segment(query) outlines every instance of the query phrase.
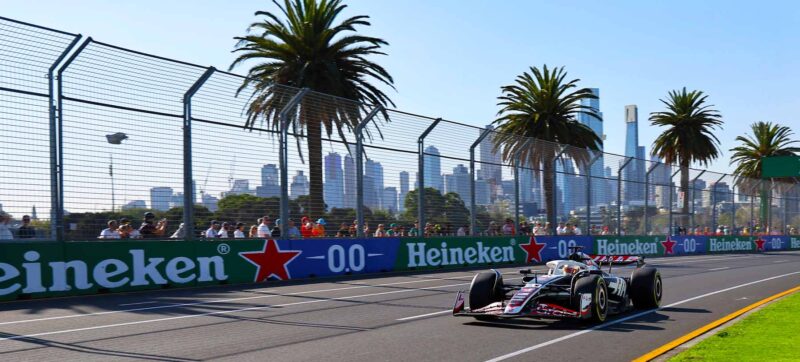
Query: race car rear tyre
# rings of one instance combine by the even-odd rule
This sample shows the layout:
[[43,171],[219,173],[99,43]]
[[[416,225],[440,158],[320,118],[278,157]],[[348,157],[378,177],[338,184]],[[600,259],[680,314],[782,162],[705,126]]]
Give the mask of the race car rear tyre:
[[[475,310],[496,302],[502,301],[504,297],[502,274],[493,270],[488,272],[483,272],[476,274],[471,283],[469,293],[469,306],[471,310]],[[475,319],[483,320],[490,319],[490,316],[480,316]]]
[[648,267],[642,267],[634,270],[631,277],[631,285],[630,289],[631,299],[635,308],[642,309],[657,308],[660,304],[663,292],[662,280],[660,274],[656,268]]
[[581,294],[591,294],[591,303],[589,307],[591,311],[591,316],[590,321],[600,323],[606,320],[608,313],[609,305],[608,290],[604,279],[597,275],[592,275],[579,279],[575,284],[573,299],[574,306],[579,313],[581,312]]

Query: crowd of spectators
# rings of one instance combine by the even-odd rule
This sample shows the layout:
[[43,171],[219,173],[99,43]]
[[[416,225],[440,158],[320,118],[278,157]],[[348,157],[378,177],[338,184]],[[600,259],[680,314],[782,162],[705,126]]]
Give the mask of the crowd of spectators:
[[[160,238],[164,237],[168,223],[166,219],[155,221],[155,215],[151,212],[146,212],[143,217],[142,224],[137,228],[132,225],[131,220],[127,218],[123,218],[119,220],[109,220],[107,223],[107,228],[101,231],[97,239],[129,239]],[[182,224],[176,232],[177,233],[182,230]]]

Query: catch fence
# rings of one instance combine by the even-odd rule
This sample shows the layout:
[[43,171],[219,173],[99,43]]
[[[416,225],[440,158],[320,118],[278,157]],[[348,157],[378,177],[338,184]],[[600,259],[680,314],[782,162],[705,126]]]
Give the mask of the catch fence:
[[[698,169],[687,170],[688,188],[681,187],[681,170],[674,165],[501,134],[492,130],[357,102],[307,90],[275,85],[259,92],[240,75],[115,46],[82,36],[0,17],[0,154],[0,205],[11,217],[14,231],[22,215],[32,215],[39,239],[78,240],[94,239],[110,220],[128,220],[137,228],[145,211],[167,221],[163,238],[198,238],[212,220],[244,224],[244,234],[265,215],[286,230],[306,217],[313,221],[325,220],[327,236],[335,235],[340,228],[353,236],[389,230],[408,236],[417,222],[431,234],[456,234],[467,229],[472,234],[499,234],[506,219],[551,225],[548,234],[561,222],[577,225],[584,234],[662,234],[678,232],[678,227],[710,233],[790,232],[791,226],[800,226],[800,188],[797,181],[750,180]],[[262,103],[272,111],[254,119],[247,118],[249,106],[259,94],[267,94]],[[495,148],[496,138],[506,142]],[[525,145],[513,149],[505,144]]]

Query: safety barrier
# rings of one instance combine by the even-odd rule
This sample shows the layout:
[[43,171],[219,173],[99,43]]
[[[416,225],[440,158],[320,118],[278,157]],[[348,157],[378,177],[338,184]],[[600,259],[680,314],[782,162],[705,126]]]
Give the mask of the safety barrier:
[[584,251],[591,254],[663,256],[714,253],[749,252],[800,249],[800,236],[743,237],[739,236],[596,236],[507,236],[503,237],[468,237],[271,240],[256,239],[197,242],[176,241],[172,242],[155,241],[10,243],[0,243],[0,300],[10,300],[224,284],[229,284],[400,271],[478,266],[535,264],[567,257],[571,246],[582,246]]

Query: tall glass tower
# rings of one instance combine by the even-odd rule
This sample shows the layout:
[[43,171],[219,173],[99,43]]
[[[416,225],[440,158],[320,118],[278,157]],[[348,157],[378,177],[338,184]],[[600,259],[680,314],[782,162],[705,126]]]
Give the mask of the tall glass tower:
[[[589,88],[593,95],[597,97],[596,99],[582,99],[580,102],[582,106],[589,107],[595,111],[599,118],[594,117],[587,114],[578,114],[577,120],[581,123],[590,127],[599,138],[603,139],[604,135],[603,130],[603,116],[600,110],[600,94],[598,88]],[[592,192],[592,205],[598,205],[606,202],[606,197],[601,190],[605,188],[601,179],[604,175],[604,161],[602,157],[596,160],[591,169],[591,174],[598,179],[593,179]],[[602,142],[599,146],[601,153],[604,149]]]
[[[634,160],[629,163],[624,170],[623,192],[624,202],[629,204],[632,201],[643,201],[644,197],[643,178],[645,173],[643,161]],[[640,147],[638,141],[638,107],[635,105],[626,105],[625,110],[626,138],[625,149],[625,156],[639,159],[644,157],[644,147]]]

